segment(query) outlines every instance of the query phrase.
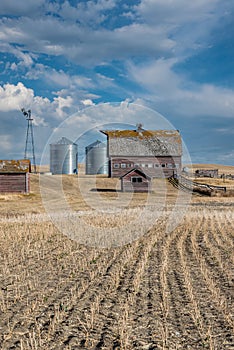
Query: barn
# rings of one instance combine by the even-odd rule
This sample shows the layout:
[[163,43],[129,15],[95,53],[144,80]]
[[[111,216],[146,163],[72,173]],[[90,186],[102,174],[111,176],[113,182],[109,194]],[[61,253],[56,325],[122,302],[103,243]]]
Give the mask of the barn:
[[166,177],[170,177],[181,172],[182,145],[181,136],[178,130],[145,130],[139,127],[135,130],[101,130],[101,132],[107,136],[107,153],[109,165],[108,166],[108,177],[121,177],[128,171],[135,168],[139,168],[146,174],[151,177],[159,178]]
[[142,172],[140,169],[135,168],[130,170],[122,176],[120,177],[121,183],[121,191],[124,192],[150,192],[151,190],[151,177]]
[[30,190],[30,180],[29,176],[30,168],[30,160],[25,159],[21,160],[0,160],[0,192],[5,193],[9,192],[14,193],[14,192],[21,193],[28,193]]

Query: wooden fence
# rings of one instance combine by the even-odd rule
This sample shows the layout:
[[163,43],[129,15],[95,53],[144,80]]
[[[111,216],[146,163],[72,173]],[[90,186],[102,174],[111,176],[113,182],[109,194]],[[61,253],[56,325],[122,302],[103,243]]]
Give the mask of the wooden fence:
[[193,181],[183,176],[179,176],[178,178],[170,178],[169,181],[176,187],[180,189],[185,191],[189,191],[194,193],[198,193],[204,195],[211,195],[211,193],[215,191],[219,191],[226,192],[226,187],[224,186],[218,186],[200,183]]

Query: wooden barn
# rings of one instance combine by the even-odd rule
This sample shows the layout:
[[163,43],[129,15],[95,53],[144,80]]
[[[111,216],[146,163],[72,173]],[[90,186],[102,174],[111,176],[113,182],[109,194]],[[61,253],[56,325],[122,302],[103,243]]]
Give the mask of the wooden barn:
[[151,186],[152,182],[151,181],[151,177],[142,172],[140,169],[135,168],[130,170],[126,173],[120,177],[121,183],[121,191],[124,192],[150,192],[151,190]]
[[101,132],[107,136],[107,154],[109,162],[109,168],[108,173],[109,177],[121,177],[128,171],[135,168],[139,168],[146,174],[151,177],[161,178],[164,177],[171,177],[175,173],[179,174],[181,170],[182,145],[181,136],[178,130],[145,130],[139,127],[135,130],[101,130]]
[[29,176],[30,168],[30,161],[26,159],[22,160],[0,160],[0,192],[5,193],[9,192],[14,193],[14,192],[21,193],[28,193],[30,190],[30,180]]

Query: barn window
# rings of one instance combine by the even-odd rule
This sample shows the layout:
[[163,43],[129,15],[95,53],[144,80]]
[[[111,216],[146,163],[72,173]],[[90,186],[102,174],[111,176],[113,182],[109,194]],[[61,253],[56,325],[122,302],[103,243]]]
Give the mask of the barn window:
[[169,163],[167,163],[167,168],[173,168],[173,164]]
[[165,164],[160,165],[163,167],[165,167]]
[[127,166],[129,168],[132,166],[131,163],[128,163]]
[[153,166],[152,162],[151,164],[150,162],[148,165],[149,168],[152,168]]
[[155,168],[159,167],[159,165],[160,164],[156,163],[154,165]]
[[114,168],[119,168],[120,167],[118,163],[115,163],[114,166]]
[[145,167],[145,166],[144,162],[142,165],[141,163],[141,167]]
[[136,183],[141,183],[142,182],[142,178],[140,177],[132,177],[131,180],[131,182]]
[[121,168],[126,168],[126,163],[121,163]]

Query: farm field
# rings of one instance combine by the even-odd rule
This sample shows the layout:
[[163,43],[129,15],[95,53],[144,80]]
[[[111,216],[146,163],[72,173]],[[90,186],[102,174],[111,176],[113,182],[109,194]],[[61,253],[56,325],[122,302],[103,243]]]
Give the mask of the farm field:
[[[163,203],[158,220],[144,232],[126,244],[102,247],[83,244],[78,240],[63,234],[50,219],[44,207],[41,199],[38,175],[31,175],[31,194],[27,196],[21,195],[0,195],[0,349],[55,349],[143,349],[192,349],[229,350],[234,349],[234,284],[234,197],[208,197],[194,196],[188,202],[184,217],[173,230],[168,230],[167,225],[171,217],[178,193],[172,186],[159,180],[155,182],[155,193],[151,195],[154,203]],[[137,217],[141,217],[142,208],[146,208],[142,219],[142,227],[146,224],[152,207],[145,194],[134,194],[126,209],[125,206],[127,194],[118,193],[119,185],[118,180],[97,177],[94,190],[91,176],[85,183],[81,182],[84,189],[89,188],[86,198],[82,197],[76,178],[72,176],[63,176],[64,195],[67,202],[75,213],[87,216],[97,230],[102,228],[106,232],[113,227],[118,229],[120,235],[127,236],[129,226]],[[96,204],[95,199],[99,193],[98,201],[107,199],[111,204],[118,197],[121,211],[108,222],[105,212],[89,216],[90,204]],[[52,204],[60,205],[52,191],[49,198]],[[48,188],[53,188],[53,182],[56,177],[47,177]],[[111,188],[117,189],[117,192],[107,190]]]

